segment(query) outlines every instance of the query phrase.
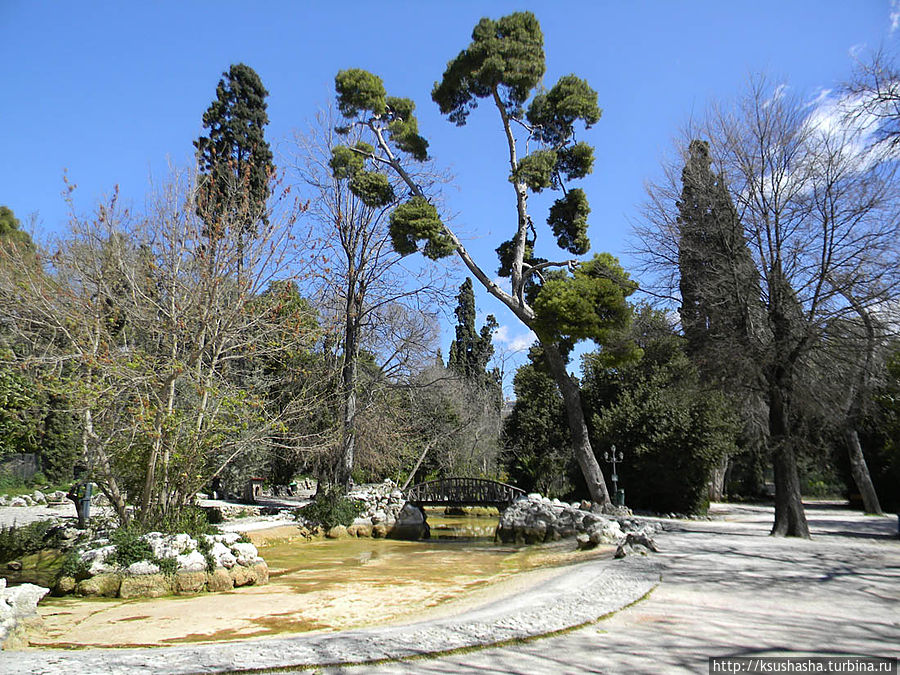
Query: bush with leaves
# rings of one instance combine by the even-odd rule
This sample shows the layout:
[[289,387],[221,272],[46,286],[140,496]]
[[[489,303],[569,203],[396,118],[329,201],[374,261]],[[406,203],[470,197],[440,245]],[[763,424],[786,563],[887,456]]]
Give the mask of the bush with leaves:
[[318,523],[327,529],[338,525],[349,526],[362,511],[362,504],[358,501],[348,498],[341,489],[335,487],[319,492],[313,502],[297,509],[295,516],[314,523]]
[[724,455],[737,452],[738,420],[724,395],[701,386],[697,370],[684,353],[682,338],[675,333],[662,313],[643,306],[638,311],[629,336],[643,349],[641,360],[611,368],[602,352],[586,355],[583,366],[585,395],[594,411],[592,429],[597,448],[609,448],[613,445],[625,453],[624,462],[618,465],[619,483],[626,491],[630,506],[657,512],[704,513],[708,505],[708,483],[713,469]]

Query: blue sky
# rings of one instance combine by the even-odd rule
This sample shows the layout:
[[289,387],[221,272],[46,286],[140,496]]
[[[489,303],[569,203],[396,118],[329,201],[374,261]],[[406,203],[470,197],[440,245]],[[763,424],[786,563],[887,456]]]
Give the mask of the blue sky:
[[[36,0],[0,0],[0,120],[0,204],[8,205],[23,222],[36,213],[38,237],[59,229],[66,221],[66,207],[61,197],[63,169],[78,186],[76,208],[86,210],[118,183],[125,198],[140,207],[151,175],[164,178],[170,160],[183,166],[193,159],[192,141],[201,133],[201,116],[213,97],[219,76],[231,63],[243,62],[256,69],[270,93],[268,138],[277,150],[331,98],[334,74],[342,68],[363,67],[382,76],[390,93],[416,100],[420,125],[437,165],[455,174],[454,186],[448,189],[449,207],[458,214],[454,222],[483,268],[496,270],[493,248],[508,236],[516,214],[496,111],[483,105],[462,129],[445,121],[429,98],[448,61],[468,44],[473,25],[483,16],[498,17],[524,8],[534,12],[543,26],[548,65],[546,85],[573,71],[597,89],[604,117],[581,138],[596,146],[596,172],[583,183],[591,202],[590,234],[594,251],[609,251],[630,265],[626,251],[630,225],[639,218],[644,182],[654,179],[679,127],[713,100],[735,97],[750,74],[765,72],[811,100],[849,77],[853,55],[883,46],[893,52],[900,12],[897,0],[756,0],[752,2],[693,1],[493,2],[448,1],[316,2],[157,1],[153,2],[43,2]],[[495,313],[502,327],[496,341],[501,350],[523,345],[527,332],[498,304],[480,293],[479,310]],[[532,215],[540,223],[546,215],[535,209]]]

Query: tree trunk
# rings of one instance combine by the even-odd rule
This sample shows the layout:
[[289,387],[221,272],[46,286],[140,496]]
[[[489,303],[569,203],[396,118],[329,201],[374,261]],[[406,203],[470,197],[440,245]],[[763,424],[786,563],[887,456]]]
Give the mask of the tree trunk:
[[774,446],[773,461],[775,484],[775,519],[771,534],[777,536],[787,536],[809,538],[810,534],[803,506],[795,452],[791,442],[788,417],[788,404],[790,392],[789,375],[786,367],[777,367],[773,380],[770,384],[769,428],[771,441]]
[[873,484],[861,446],[856,428],[852,426],[845,426],[843,433],[848,449],[852,477],[862,497],[865,512],[879,515],[883,513]]
[[544,352],[552,374],[556,381],[564,400],[568,422],[572,438],[572,447],[593,501],[602,505],[612,505],[602,472],[591,446],[578,387],[566,370],[564,359],[555,344],[541,341]]
[[345,488],[349,487],[354,464],[355,444],[355,420],[357,409],[356,390],[359,346],[358,341],[358,324],[359,308],[351,291],[346,307],[344,351],[344,359],[342,367],[342,385],[344,401],[343,434],[340,464],[337,478],[339,483]]
[[725,479],[730,463],[730,458],[726,456],[720,459],[716,466],[712,470],[710,477],[708,496],[710,501],[722,501],[724,494]]

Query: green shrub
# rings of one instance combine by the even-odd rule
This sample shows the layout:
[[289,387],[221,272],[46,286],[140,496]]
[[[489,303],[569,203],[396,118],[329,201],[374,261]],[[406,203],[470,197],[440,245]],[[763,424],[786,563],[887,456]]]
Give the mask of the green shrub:
[[338,488],[330,488],[318,494],[313,502],[297,510],[298,514],[309,521],[320,524],[327,529],[339,525],[349,526],[361,512],[363,507],[360,502],[347,498],[342,490]]
[[66,553],[60,568],[60,575],[72,577],[78,580],[86,578],[90,576],[89,571],[89,564],[81,559],[79,552],[76,550],[71,550]]
[[163,558],[165,559],[154,558],[152,561],[159,567],[160,571],[167,576],[172,576],[176,574],[178,566],[178,561],[174,558]]
[[196,539],[205,534],[218,534],[219,530],[209,521],[207,514],[202,508],[194,506],[187,506],[167,515],[156,525],[158,531],[168,534],[186,533]]
[[116,546],[116,550],[110,561],[115,563],[121,567],[126,568],[136,562],[147,560],[153,562],[157,562],[150,544],[141,538],[142,533],[139,528],[131,527],[116,529],[110,536],[110,543]]

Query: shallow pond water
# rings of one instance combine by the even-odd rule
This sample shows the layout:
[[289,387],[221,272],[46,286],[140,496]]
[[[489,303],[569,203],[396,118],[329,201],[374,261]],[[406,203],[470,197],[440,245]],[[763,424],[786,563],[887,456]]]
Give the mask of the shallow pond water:
[[588,553],[574,551],[574,542],[526,547],[493,543],[497,518],[451,518],[428,513],[433,537],[430,541],[412,542],[380,539],[304,540],[273,539],[259,548],[270,569],[269,585],[242,588],[226,593],[138,600],[63,598],[48,598],[38,607],[45,626],[28,636],[34,646],[141,646],[214,641],[316,630],[336,630],[388,622],[404,621],[483,596],[487,597],[514,579],[526,578],[521,573],[587,559]]

